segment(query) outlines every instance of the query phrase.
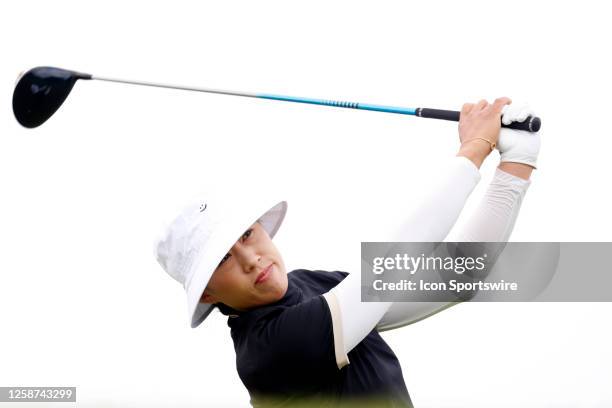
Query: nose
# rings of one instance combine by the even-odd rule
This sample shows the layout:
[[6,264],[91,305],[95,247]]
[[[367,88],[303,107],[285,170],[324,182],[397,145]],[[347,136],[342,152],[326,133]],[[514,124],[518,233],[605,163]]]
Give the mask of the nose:
[[235,248],[236,252],[235,256],[237,257],[239,262],[245,271],[249,273],[256,269],[260,262],[261,256],[256,249],[250,246],[246,245]]

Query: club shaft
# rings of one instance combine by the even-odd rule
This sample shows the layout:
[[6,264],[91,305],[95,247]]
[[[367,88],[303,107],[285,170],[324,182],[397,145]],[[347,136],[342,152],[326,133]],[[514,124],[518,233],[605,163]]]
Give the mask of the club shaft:
[[[92,75],[90,79],[136,85],[200,92],[218,94],[247,97],[281,101],[311,104],[373,111],[416,116],[420,117],[453,121],[459,121],[460,117],[460,112],[456,111],[422,108],[414,108],[352,102],[290,96],[272,94],[248,92],[209,88],[195,87],[140,81],[94,76]],[[503,127],[534,132],[539,130],[541,123],[540,119],[536,117],[529,117],[523,122],[514,122],[509,125],[500,124]]]
[[192,91],[228,95],[250,97],[256,98],[258,95],[254,93],[244,92],[240,92],[228,90],[196,87],[191,87],[179,85],[165,84],[143,81],[126,80],[122,79],[104,77],[92,76],[91,79],[112,82],[136,85],[147,86],[171,89]]
[[221,89],[182,86],[182,85],[163,84],[151,82],[127,80],[112,78],[94,76],[90,79],[129,84],[190,91],[248,97],[291,102],[348,108],[401,114],[410,115],[416,115],[416,108],[411,108],[360,103],[312,98],[260,93],[246,92]]

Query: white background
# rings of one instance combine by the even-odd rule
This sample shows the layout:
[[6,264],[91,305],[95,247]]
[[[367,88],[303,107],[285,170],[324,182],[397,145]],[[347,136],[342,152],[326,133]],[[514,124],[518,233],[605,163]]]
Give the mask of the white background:
[[[225,318],[216,311],[199,329],[189,329],[183,288],[161,270],[153,255],[153,242],[163,225],[185,201],[209,186],[224,186],[234,191],[254,187],[260,195],[278,193],[289,201],[289,213],[276,241],[289,270],[299,268],[349,270],[359,263],[359,241],[384,240],[390,225],[406,216],[433,174],[453,157],[458,147],[456,123],[380,113],[131,86],[80,80],[60,111],[39,129],[23,129],[12,117],[11,96],[18,72],[40,65],[58,66],[104,76],[414,107],[459,109],[463,103],[507,95],[517,103],[528,102],[543,119],[542,152],[511,241],[610,241],[611,233],[609,98],[610,92],[609,15],[604,2],[465,1],[291,2],[74,2],[58,1],[0,2],[0,36],[3,56],[0,66],[0,258],[0,386],[77,386],[79,407],[249,406],[249,397],[235,370],[235,357]],[[612,403],[610,304],[462,304],[421,323],[383,334],[401,362],[407,386],[416,407],[609,407]],[[481,168],[483,179],[468,202],[460,222],[483,193],[499,160],[496,151]]]

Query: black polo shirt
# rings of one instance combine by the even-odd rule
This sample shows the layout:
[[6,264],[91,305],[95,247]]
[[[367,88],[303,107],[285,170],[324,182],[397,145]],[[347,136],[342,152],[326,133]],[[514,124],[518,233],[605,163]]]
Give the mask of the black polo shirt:
[[347,276],[346,272],[313,271],[300,269],[288,273],[288,289],[283,298],[276,302],[245,312],[239,312],[223,304],[218,304],[220,311],[227,316],[235,349],[238,374],[249,393],[253,407],[276,406],[343,406],[412,407],[399,362],[391,349],[374,328],[348,355],[350,363],[339,370],[336,364],[331,314],[326,301],[321,295],[329,291]]

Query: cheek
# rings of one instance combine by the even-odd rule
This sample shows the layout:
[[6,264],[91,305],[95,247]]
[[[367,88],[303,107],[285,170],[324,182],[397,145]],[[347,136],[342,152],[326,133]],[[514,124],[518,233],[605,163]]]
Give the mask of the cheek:
[[228,293],[228,290],[235,286],[235,274],[230,270],[227,269],[222,271],[216,272],[211,279],[208,285],[215,294],[220,295]]
[[236,274],[230,273],[226,273],[215,282],[215,288],[219,291],[226,293],[231,289],[236,287],[239,283],[236,278]]
[[277,248],[276,248],[272,242],[271,240],[269,244],[266,248],[266,251],[269,255],[272,258],[282,265],[283,263],[281,255]]
[[282,264],[282,260],[275,264],[274,273],[274,281],[276,288],[280,288],[284,286],[286,281],[287,281],[287,274]]
[[251,286],[250,276],[244,273],[240,270],[234,271],[226,270],[224,274],[214,281],[214,288],[215,292],[219,298],[237,306],[242,306],[242,302],[249,297],[252,291]]

